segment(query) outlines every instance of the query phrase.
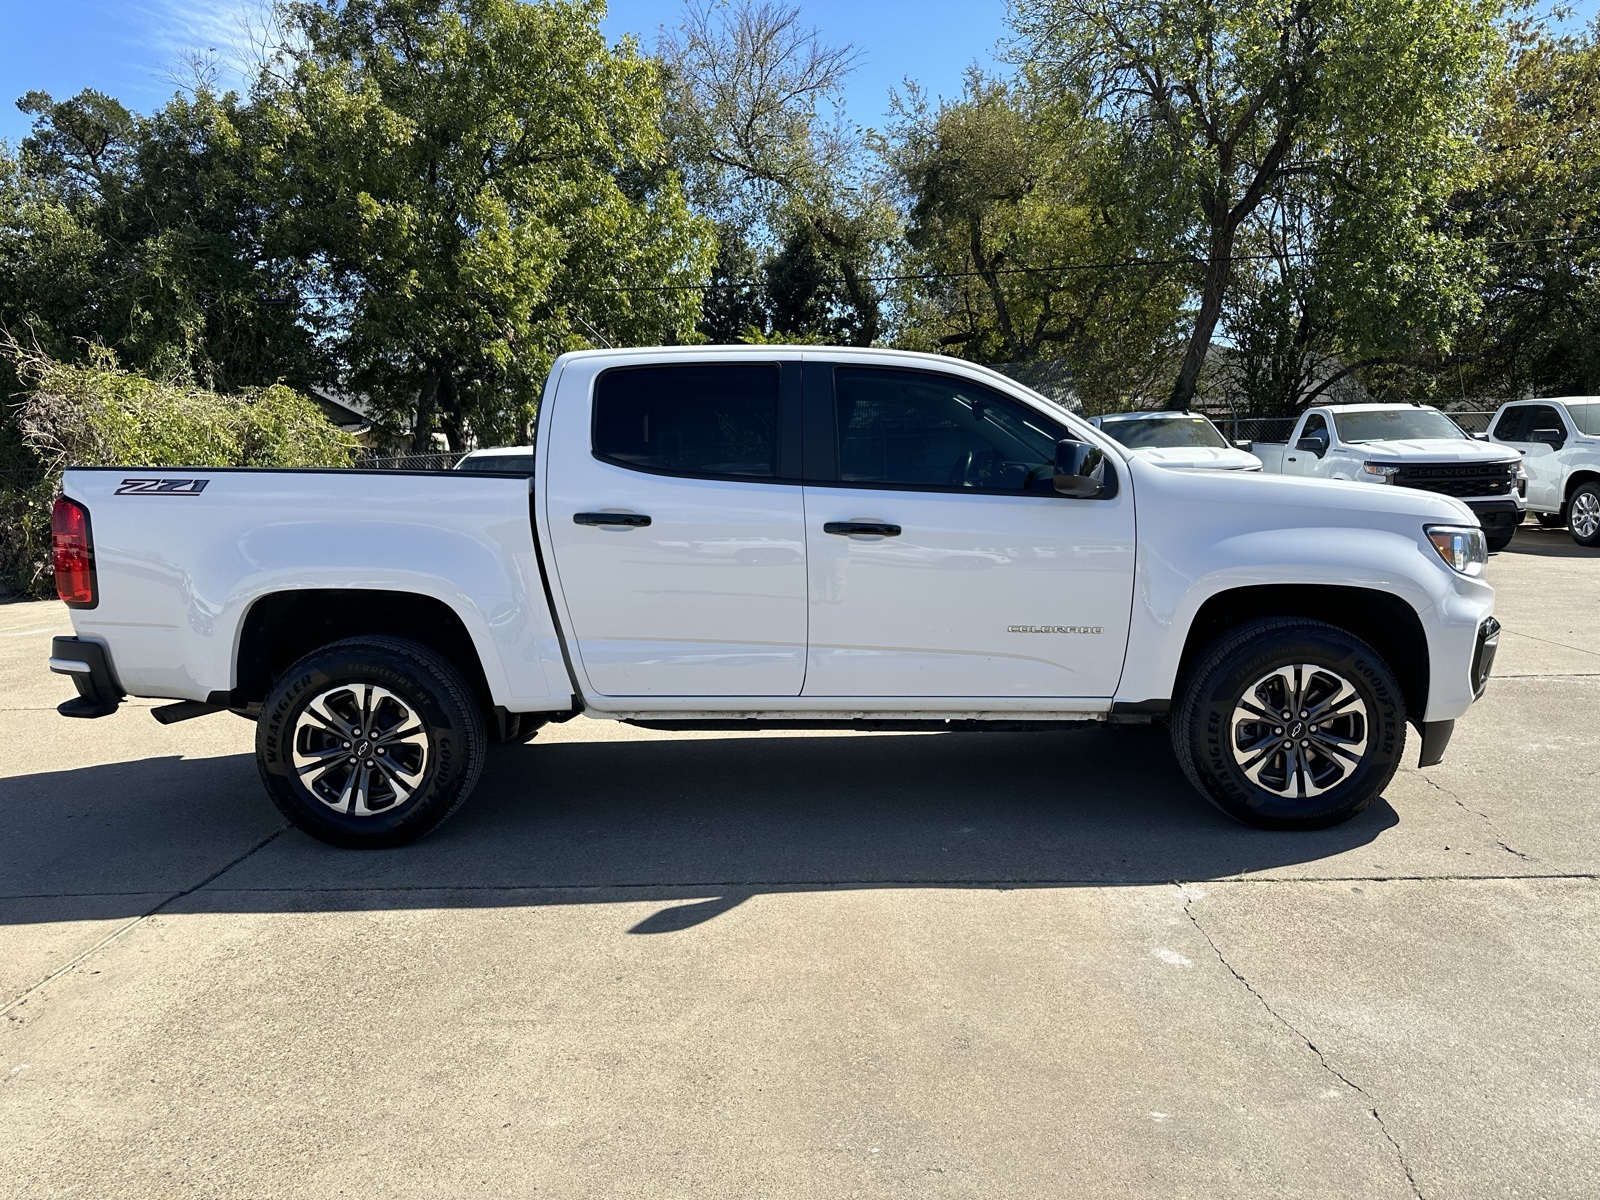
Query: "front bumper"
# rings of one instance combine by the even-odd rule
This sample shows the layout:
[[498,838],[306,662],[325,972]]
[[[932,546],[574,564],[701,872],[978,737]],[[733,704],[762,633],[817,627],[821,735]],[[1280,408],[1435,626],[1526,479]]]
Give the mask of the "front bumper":
[[53,639],[49,664],[51,672],[71,676],[79,695],[58,705],[60,715],[77,718],[93,718],[105,716],[115,712],[125,694],[116,679],[105,645],[69,636],[60,636]]
[[1485,533],[1500,532],[1514,528],[1523,521],[1525,509],[1520,499],[1495,498],[1482,500],[1469,499],[1464,501],[1478,519]]

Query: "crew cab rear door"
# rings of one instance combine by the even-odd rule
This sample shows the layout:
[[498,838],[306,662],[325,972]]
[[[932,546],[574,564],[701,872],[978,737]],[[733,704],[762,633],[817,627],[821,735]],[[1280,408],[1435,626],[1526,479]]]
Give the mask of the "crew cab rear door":
[[1115,693],[1126,649],[1134,570],[1134,506],[1127,466],[1113,458],[1121,487],[1110,499],[1076,500],[1056,494],[1051,484],[1055,445],[1069,430],[1031,407],[955,373],[807,359],[806,366],[806,537],[810,567],[810,645],[804,694],[809,697],[970,697],[1107,698]]
[[637,360],[580,359],[564,366],[542,431],[541,515],[571,648],[589,692],[602,696],[796,696],[804,683],[807,620],[804,516],[799,474],[799,362],[739,357],[720,360],[714,355],[638,365]]

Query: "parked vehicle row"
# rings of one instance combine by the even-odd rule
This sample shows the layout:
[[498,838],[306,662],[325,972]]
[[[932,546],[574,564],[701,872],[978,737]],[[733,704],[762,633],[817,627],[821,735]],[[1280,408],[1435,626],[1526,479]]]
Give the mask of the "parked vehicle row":
[[535,431],[533,473],[70,468],[55,514],[55,569],[76,635],[55,639],[50,666],[78,684],[66,716],[102,717],[129,695],[175,700],[153,712],[165,722],[229,709],[256,722],[257,765],[271,799],[308,834],[345,847],[399,845],[439,825],[471,792],[490,741],[518,741],[578,714],[663,729],[1049,729],[1082,722],[1168,721],[1177,762],[1198,790],[1230,816],[1260,827],[1306,830],[1342,821],[1371,803],[1397,769],[1407,721],[1419,730],[1421,766],[1440,761],[1455,723],[1482,692],[1498,642],[1483,532],[1466,504],[1436,492],[1227,471],[1165,469],[1005,376],[963,361],[889,351],[760,346],[578,352],[556,360]]
[[1203,414],[1184,412],[1131,412],[1094,417],[1092,422],[1145,460],[1171,468],[1252,470],[1421,489],[1461,498],[1478,518],[1492,551],[1505,548],[1528,512],[1547,528],[1566,525],[1579,545],[1600,547],[1600,397],[1571,397],[1507,402],[1494,415],[1487,433],[1473,437],[1438,409],[1416,404],[1358,404],[1311,408],[1300,416],[1287,443],[1259,441],[1233,448]]

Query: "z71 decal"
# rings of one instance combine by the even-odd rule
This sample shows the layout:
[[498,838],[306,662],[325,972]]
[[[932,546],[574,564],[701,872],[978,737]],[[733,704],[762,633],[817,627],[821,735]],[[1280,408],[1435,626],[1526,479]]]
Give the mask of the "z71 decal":
[[114,495],[141,494],[183,496],[197,496],[207,487],[209,479],[155,478],[146,479],[131,478],[122,480]]

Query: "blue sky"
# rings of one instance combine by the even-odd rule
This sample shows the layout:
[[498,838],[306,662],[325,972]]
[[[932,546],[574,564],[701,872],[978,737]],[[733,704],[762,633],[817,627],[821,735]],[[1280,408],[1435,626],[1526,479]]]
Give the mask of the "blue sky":
[[[209,47],[224,49],[242,39],[241,19],[260,10],[262,0],[0,0],[0,138],[15,142],[28,132],[29,121],[13,107],[16,98],[35,87],[63,98],[89,86],[111,93],[136,111],[149,111],[170,96],[186,52]],[[882,126],[890,89],[910,75],[936,95],[957,94],[964,71],[974,61],[993,67],[995,46],[1005,34],[1006,0],[800,0],[804,20],[821,29],[831,42],[853,44],[861,55],[846,92],[848,114],[860,124]],[[647,47],[654,43],[659,26],[676,22],[680,0],[613,0],[604,28],[613,39],[631,31]],[[1600,0],[1577,0],[1575,22],[1591,19]]]
[[[240,17],[259,9],[258,0],[0,0],[0,138],[15,142],[28,132],[29,122],[14,106],[15,99],[31,89],[42,89],[61,99],[89,86],[110,93],[138,112],[158,107],[174,89],[174,76],[189,49],[227,46],[241,40]],[[958,93],[965,68],[975,60],[991,66],[994,46],[1004,34],[1005,0],[800,0],[804,19],[835,44],[849,42],[861,53],[848,87],[847,106],[851,118],[865,125],[881,125],[890,90],[909,74],[936,94]],[[613,0],[604,28],[613,39],[630,32],[650,47],[660,25],[676,23],[679,0]]]

